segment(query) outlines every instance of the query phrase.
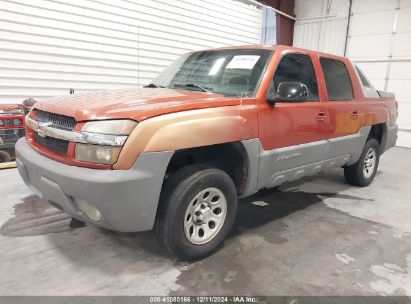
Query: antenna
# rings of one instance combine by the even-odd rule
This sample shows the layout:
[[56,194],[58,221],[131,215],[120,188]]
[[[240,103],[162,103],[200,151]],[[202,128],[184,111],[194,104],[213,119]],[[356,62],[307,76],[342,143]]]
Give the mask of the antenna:
[[139,34],[140,28],[138,23],[137,28],[137,77],[138,87],[140,86],[140,82],[139,67],[140,60],[139,57],[139,43],[140,45],[139,38]]

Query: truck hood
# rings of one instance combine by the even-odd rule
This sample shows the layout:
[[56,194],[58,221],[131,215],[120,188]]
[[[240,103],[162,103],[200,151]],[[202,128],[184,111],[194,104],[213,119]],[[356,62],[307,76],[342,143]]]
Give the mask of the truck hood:
[[59,114],[73,117],[78,121],[127,118],[133,119],[139,121],[156,116],[175,112],[214,107],[240,105],[241,98],[228,97],[218,94],[186,90],[180,90],[161,88],[144,88],[139,89],[103,90],[77,94],[60,96],[49,98],[39,101],[35,104],[35,108],[46,111]]

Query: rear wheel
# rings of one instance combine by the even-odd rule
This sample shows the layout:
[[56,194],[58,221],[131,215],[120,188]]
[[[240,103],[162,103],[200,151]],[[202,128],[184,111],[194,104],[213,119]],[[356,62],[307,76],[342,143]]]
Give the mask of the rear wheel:
[[10,162],[11,161],[11,157],[10,154],[5,151],[1,150],[0,153],[0,163]]
[[348,166],[344,168],[344,174],[347,182],[354,185],[363,187],[367,186],[371,183],[375,176],[378,168],[380,152],[379,147],[379,142],[374,138],[372,138],[367,141],[365,145],[361,156],[359,160],[355,164]]
[[191,260],[206,256],[215,251],[228,234],[234,223],[237,210],[237,197],[236,188],[231,178],[221,170],[202,165],[192,165],[180,170],[166,182],[161,197],[159,211],[155,229],[158,237],[164,246],[174,255],[183,260]]

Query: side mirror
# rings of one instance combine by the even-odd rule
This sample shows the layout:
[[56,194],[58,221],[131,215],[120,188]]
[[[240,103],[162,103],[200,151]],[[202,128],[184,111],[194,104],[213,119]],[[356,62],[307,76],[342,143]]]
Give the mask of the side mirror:
[[298,82],[282,82],[278,85],[276,93],[274,93],[271,85],[268,92],[266,100],[271,103],[282,102],[302,102],[306,100],[308,96],[308,89],[306,85],[302,83]]

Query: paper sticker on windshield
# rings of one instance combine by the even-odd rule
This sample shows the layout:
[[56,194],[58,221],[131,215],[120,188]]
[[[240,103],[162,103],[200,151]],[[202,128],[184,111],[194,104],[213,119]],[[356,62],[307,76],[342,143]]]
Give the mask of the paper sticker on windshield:
[[233,57],[233,58],[230,62],[226,67],[226,69],[247,69],[251,70],[255,65],[259,59],[261,57],[257,55],[238,55]]

